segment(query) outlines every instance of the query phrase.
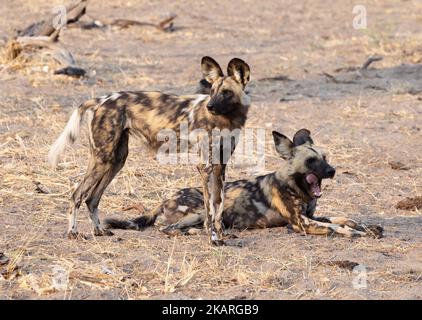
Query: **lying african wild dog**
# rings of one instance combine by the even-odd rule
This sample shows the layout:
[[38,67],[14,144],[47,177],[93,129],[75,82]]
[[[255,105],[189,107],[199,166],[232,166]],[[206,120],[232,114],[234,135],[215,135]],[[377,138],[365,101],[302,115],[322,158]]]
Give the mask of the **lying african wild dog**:
[[[336,170],[327,161],[325,154],[315,146],[307,129],[301,129],[294,136],[293,141],[273,130],[273,137],[276,149],[283,159],[288,160],[278,171],[248,180],[242,180],[225,183],[225,194],[223,222],[227,228],[233,227],[239,229],[277,227],[290,224],[295,232],[320,235],[338,235],[348,237],[354,237],[367,235],[377,238],[382,237],[383,229],[379,226],[366,226],[342,217],[314,217],[317,200],[322,194],[321,189],[322,179],[333,178]],[[202,224],[204,220],[203,194],[199,188],[185,188],[176,193],[173,198],[169,199],[147,214],[132,220],[127,221],[114,219],[106,219],[106,228],[134,229],[138,230],[153,224],[162,226],[161,231],[172,235],[180,233],[192,233],[196,229],[190,229]]]
[[[89,100],[78,107],[72,114],[64,130],[51,148],[49,155],[50,162],[55,166],[59,156],[68,144],[74,143],[79,133],[81,123],[85,115],[88,120],[90,153],[88,168],[83,179],[72,194],[69,216],[68,238],[77,238],[77,213],[84,198],[88,208],[90,220],[92,221],[95,235],[112,235],[112,232],[102,227],[98,216],[98,205],[105,189],[124,165],[128,154],[128,140],[130,134],[141,136],[151,148],[157,150],[163,142],[157,141],[157,136],[161,129],[173,129],[180,141],[179,125],[183,122],[187,122],[189,131],[199,128],[205,130],[209,136],[213,129],[233,130],[242,128],[246,120],[250,101],[244,90],[250,76],[250,68],[245,62],[237,58],[230,60],[227,69],[227,76],[223,75],[221,68],[215,60],[209,57],[203,57],[201,63],[203,78],[202,85],[209,83],[212,88],[205,88],[207,95],[198,94],[194,95],[178,96],[157,92],[137,92],[129,91],[114,93],[108,96]],[[222,217],[223,199],[223,190],[225,163],[212,162],[212,151],[205,163],[198,164],[204,189],[204,201],[207,211],[206,223],[211,243],[221,244],[223,235]],[[231,144],[231,153],[236,145]],[[209,149],[214,147],[209,143]]]

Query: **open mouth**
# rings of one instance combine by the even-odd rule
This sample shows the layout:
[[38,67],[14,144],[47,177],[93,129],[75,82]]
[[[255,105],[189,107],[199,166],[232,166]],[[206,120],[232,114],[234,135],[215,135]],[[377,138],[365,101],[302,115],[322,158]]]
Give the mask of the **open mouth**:
[[308,184],[311,192],[313,196],[314,196],[317,198],[321,197],[322,193],[321,188],[321,179],[313,173],[310,173],[306,175],[306,181]]

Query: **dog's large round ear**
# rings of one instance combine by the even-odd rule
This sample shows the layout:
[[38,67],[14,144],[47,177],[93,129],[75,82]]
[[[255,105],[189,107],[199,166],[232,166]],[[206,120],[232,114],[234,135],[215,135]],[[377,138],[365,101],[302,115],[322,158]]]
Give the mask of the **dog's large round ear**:
[[228,76],[230,76],[242,85],[243,89],[249,81],[250,79],[250,69],[247,63],[242,60],[238,58],[234,58],[229,62],[227,70]]
[[310,135],[311,135],[311,132],[307,129],[299,129],[301,130],[297,131],[293,138],[293,142],[294,146],[297,146],[302,145],[307,143],[312,144],[313,144],[313,141]]
[[283,159],[287,160],[291,158],[293,154],[293,150],[294,146],[291,140],[282,134],[276,131],[273,131],[272,133],[275,146],[276,150],[280,155]]
[[221,68],[217,62],[212,58],[208,56],[206,56],[202,58],[201,63],[202,74],[204,79],[209,83],[212,85],[218,78],[223,77],[223,73]]

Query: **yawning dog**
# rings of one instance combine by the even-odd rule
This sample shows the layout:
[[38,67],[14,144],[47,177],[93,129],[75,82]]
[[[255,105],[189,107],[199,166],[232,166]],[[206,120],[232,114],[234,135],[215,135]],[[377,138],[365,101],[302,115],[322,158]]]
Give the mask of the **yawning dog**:
[[[366,226],[344,217],[314,217],[317,200],[322,195],[321,184],[323,179],[333,178],[336,170],[329,164],[325,154],[314,143],[308,129],[300,129],[294,136],[293,141],[282,134],[275,131],[272,133],[276,150],[281,157],[286,160],[278,171],[251,179],[225,183],[223,222],[225,226],[240,229],[277,227],[290,225],[295,232],[306,234],[323,235],[336,235],[346,237],[370,236],[376,238],[382,237],[383,228],[379,226]],[[132,229],[140,230],[155,223],[166,234],[191,233],[203,224],[205,216],[203,195],[200,188],[187,188],[179,191],[170,199],[165,201],[149,213],[132,220],[106,219],[106,228]]]

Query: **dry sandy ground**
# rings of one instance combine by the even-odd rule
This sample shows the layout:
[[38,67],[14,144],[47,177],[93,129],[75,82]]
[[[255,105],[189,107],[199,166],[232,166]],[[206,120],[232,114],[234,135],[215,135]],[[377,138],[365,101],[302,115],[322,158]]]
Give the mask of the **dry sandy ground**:
[[[149,28],[90,30],[66,29],[61,40],[72,52],[80,65],[89,70],[89,76],[81,80],[52,75],[51,61],[39,59],[0,64],[0,251],[10,258],[9,279],[0,278],[0,299],[142,299],[146,298],[303,299],[420,299],[422,290],[422,211],[395,209],[396,202],[422,194],[422,48],[421,43],[422,3],[417,0],[360,1],[368,10],[368,29],[355,31],[352,26],[354,0],[336,1],[335,6],[321,0],[295,1],[106,1],[92,0],[87,11],[96,18],[129,18],[147,21],[158,21],[169,13],[177,14],[174,33],[165,33]],[[268,146],[271,150],[270,131],[276,129],[288,135],[303,127],[311,130],[317,143],[328,150],[331,163],[337,167],[336,178],[325,183],[317,215],[344,215],[364,222],[381,224],[385,229],[385,239],[351,239],[293,235],[283,228],[239,232],[243,247],[209,247],[205,234],[188,237],[168,238],[153,228],[143,232],[118,231],[115,236],[73,241],[64,238],[69,191],[84,173],[87,153],[86,135],[68,151],[57,171],[53,171],[45,161],[49,146],[61,131],[72,108],[88,98],[117,90],[159,89],[177,93],[193,92],[200,75],[199,60],[204,55],[211,55],[224,65],[234,56],[244,58],[252,68],[252,80],[248,88],[253,102],[248,127],[267,128]],[[101,218],[112,215],[135,216],[135,211],[122,212],[123,207],[139,202],[150,208],[179,188],[200,184],[195,168],[187,166],[161,167],[137,140],[133,138],[128,163],[108,189],[101,204]],[[14,29],[22,28],[42,14],[50,14],[53,5],[61,4],[61,0],[16,0],[0,7],[0,40],[3,44]],[[361,276],[347,268],[332,265],[331,261],[352,261],[367,269]],[[385,57],[365,71],[355,69],[374,53]],[[283,162],[271,151],[267,157],[266,171],[276,170]],[[246,169],[230,167],[228,179],[244,178],[252,173]],[[80,214],[80,230],[90,233],[85,207]],[[392,169],[391,161],[401,161],[405,170]],[[365,289],[352,286],[358,279]],[[36,192],[37,183],[45,193]]]

